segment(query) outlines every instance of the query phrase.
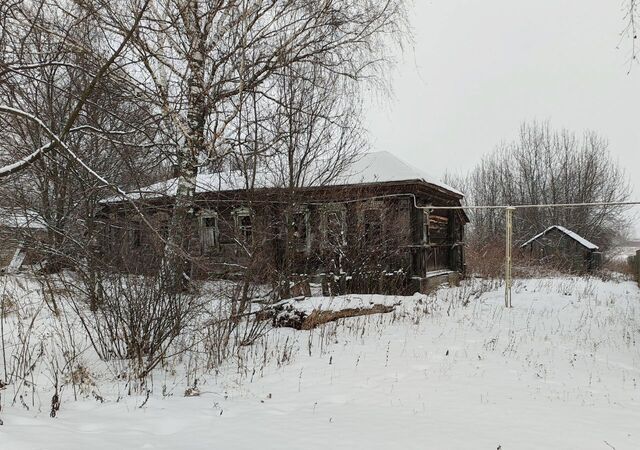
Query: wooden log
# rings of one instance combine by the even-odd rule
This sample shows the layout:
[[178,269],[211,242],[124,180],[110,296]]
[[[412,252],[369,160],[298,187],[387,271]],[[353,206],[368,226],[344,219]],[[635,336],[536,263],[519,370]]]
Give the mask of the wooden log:
[[329,311],[315,310],[302,322],[300,330],[310,330],[322,324],[338,320],[344,318],[392,312],[396,306],[392,306],[376,304],[369,308],[353,308],[336,311]]
[[375,304],[370,307],[364,308],[348,308],[336,311],[330,310],[314,310],[309,314],[292,308],[282,309],[274,314],[273,319],[273,326],[278,327],[286,327],[293,328],[297,330],[309,330],[323,324],[344,318],[391,312],[395,309],[395,305],[387,305]]

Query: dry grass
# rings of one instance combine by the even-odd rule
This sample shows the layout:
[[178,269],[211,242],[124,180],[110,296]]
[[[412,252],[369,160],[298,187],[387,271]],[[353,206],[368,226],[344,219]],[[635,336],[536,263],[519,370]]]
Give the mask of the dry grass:
[[636,275],[634,266],[628,261],[624,260],[619,260],[609,259],[603,264],[603,269],[613,272],[617,272],[632,277]]
[[[499,241],[490,244],[480,245],[470,244],[466,250],[467,260],[467,271],[469,275],[488,279],[495,278],[501,279],[504,275],[505,253],[504,243]],[[526,257],[519,253],[517,249],[514,249],[513,258],[513,278],[526,278],[549,277],[563,275],[583,275],[584,271],[576,270],[568,261],[548,261],[544,262]],[[637,278],[634,266],[626,260],[606,259],[603,264],[602,268],[591,274],[606,281],[624,279],[629,280]]]
[[0,317],[6,317],[17,309],[17,305],[15,300],[12,295],[3,294],[0,300]]
[[503,242],[498,241],[496,242],[484,245],[470,244],[466,249],[466,255],[467,271],[469,275],[485,278],[501,278],[504,273],[504,269],[505,247]]

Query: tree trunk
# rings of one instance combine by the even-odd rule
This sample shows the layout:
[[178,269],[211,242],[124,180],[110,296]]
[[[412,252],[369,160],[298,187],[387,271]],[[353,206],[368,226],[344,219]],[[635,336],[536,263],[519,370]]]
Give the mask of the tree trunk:
[[207,113],[204,77],[204,42],[198,18],[199,0],[191,0],[183,15],[186,29],[191,43],[190,55],[187,62],[189,70],[187,101],[188,101],[186,145],[177,151],[177,185],[174,208],[169,227],[165,250],[165,256],[162,267],[168,279],[176,288],[184,286],[184,281],[188,280],[189,264],[188,258],[190,234],[188,232],[195,214],[194,203],[198,171],[198,162],[200,153],[203,149],[205,137],[205,125]]

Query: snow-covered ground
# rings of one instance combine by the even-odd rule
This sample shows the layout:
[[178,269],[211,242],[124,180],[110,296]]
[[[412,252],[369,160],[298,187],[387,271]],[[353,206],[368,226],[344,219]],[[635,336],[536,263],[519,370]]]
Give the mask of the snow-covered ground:
[[[184,397],[187,382],[180,367],[154,375],[154,390],[142,408],[145,397],[118,395],[117,382],[105,375],[96,376],[96,389],[105,400],[101,404],[92,393],[73,401],[71,390],[65,391],[57,418],[49,418],[50,393],[44,381],[33,388],[37,401],[13,402],[11,387],[7,387],[2,398],[0,449],[320,449],[640,449],[640,291],[635,283],[576,278],[554,278],[516,281],[511,310],[503,308],[503,293],[499,284],[468,279],[458,288],[441,289],[433,296],[400,297],[383,300],[388,304],[401,303],[393,313],[339,320],[311,331],[276,329],[215,372],[199,377],[200,396]],[[369,303],[366,295],[353,303]]]

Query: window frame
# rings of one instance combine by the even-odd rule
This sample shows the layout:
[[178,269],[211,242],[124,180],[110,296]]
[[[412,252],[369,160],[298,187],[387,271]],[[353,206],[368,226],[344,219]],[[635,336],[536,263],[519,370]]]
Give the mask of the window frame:
[[[382,250],[386,247],[384,238],[385,232],[385,224],[384,209],[376,204],[369,204],[371,205],[366,205],[361,209],[360,222],[362,233],[362,239],[364,244],[368,246],[374,245],[376,250]],[[377,214],[377,220],[379,220],[379,235],[374,242],[371,241],[367,233],[367,225],[369,222],[367,219],[367,212],[372,211]]]
[[294,221],[294,217],[297,216],[302,215],[304,223],[305,236],[302,238],[298,237],[294,237],[296,246],[296,250],[305,252],[309,253],[311,249],[311,231],[310,227],[311,223],[310,218],[310,211],[308,207],[304,206],[301,206],[294,209],[291,213],[292,217],[289,218],[289,220],[293,225]]
[[[232,215],[234,219],[234,225],[236,236],[239,240],[240,243],[253,245],[254,241],[254,222],[255,216],[254,212],[251,208],[245,207],[240,207],[232,210]],[[241,224],[241,218],[247,217],[251,220],[250,230],[250,234],[251,238],[247,240],[247,237],[245,233],[246,227]]]
[[136,251],[142,248],[143,244],[142,229],[142,223],[138,220],[129,220],[126,229],[126,234],[130,249]]
[[[199,227],[199,237],[201,252],[202,255],[207,255],[214,254],[220,251],[220,241],[219,218],[219,214],[214,210],[204,210],[200,212],[198,219]],[[204,237],[205,230],[209,228],[213,228],[213,245],[206,245]],[[205,226],[205,221],[208,219],[214,219],[214,227]]]
[[329,214],[339,214],[340,218],[340,231],[341,237],[338,248],[345,248],[347,245],[347,220],[346,222],[347,213],[345,205],[341,204],[330,204],[324,206],[322,210],[322,244],[324,249],[334,249],[329,239]]

